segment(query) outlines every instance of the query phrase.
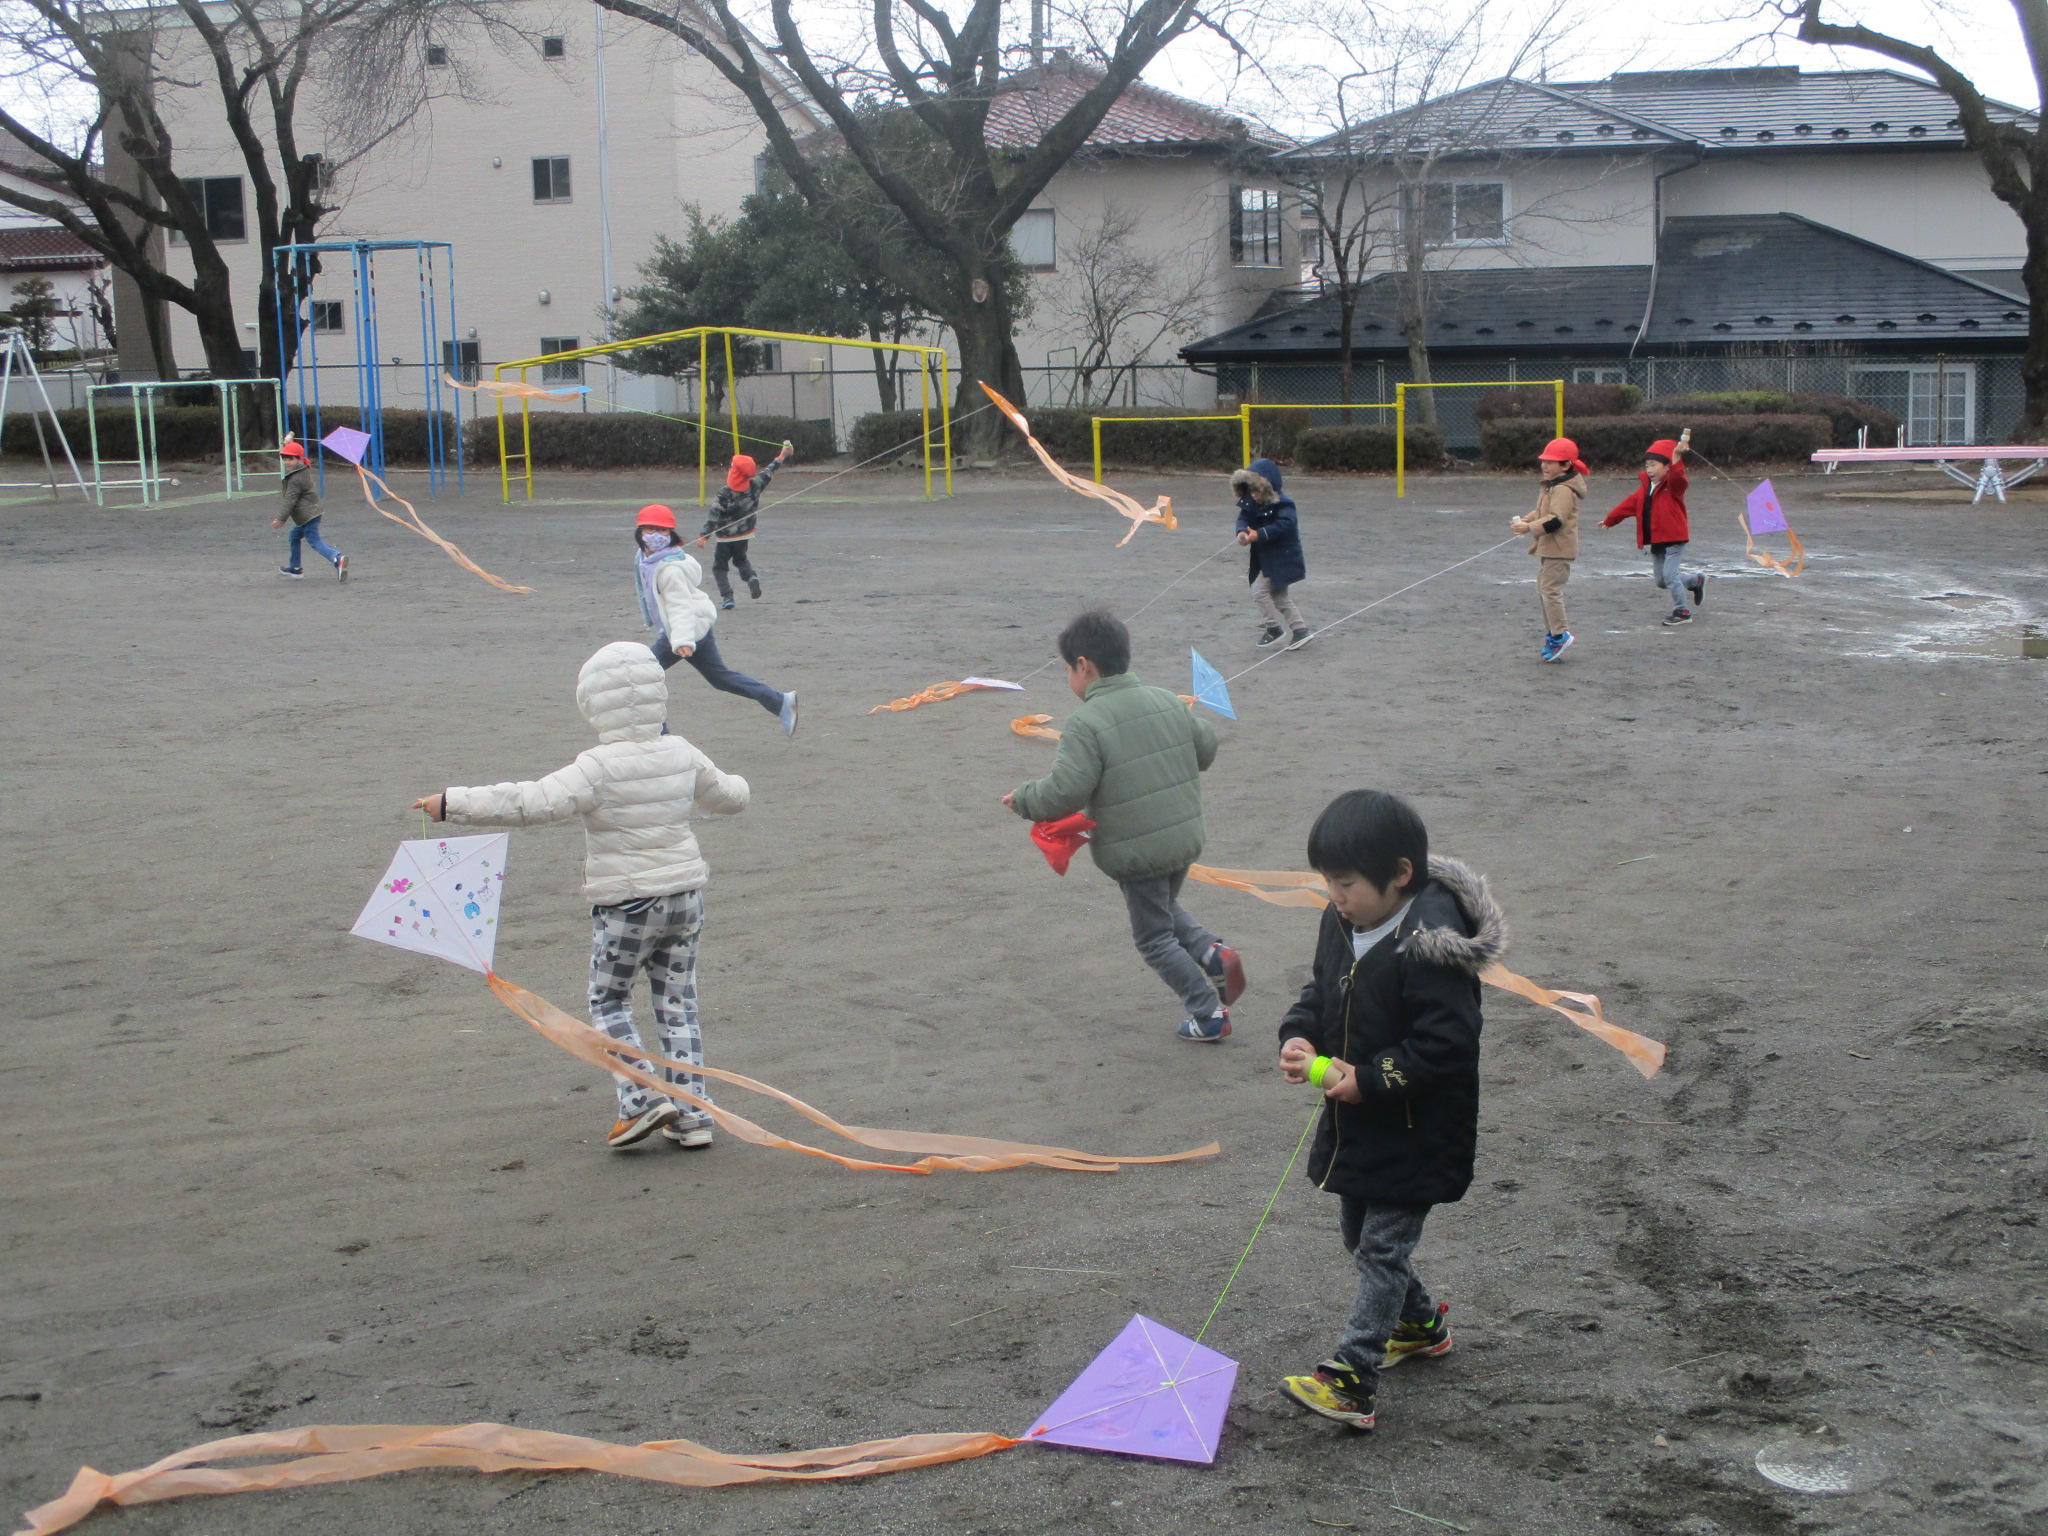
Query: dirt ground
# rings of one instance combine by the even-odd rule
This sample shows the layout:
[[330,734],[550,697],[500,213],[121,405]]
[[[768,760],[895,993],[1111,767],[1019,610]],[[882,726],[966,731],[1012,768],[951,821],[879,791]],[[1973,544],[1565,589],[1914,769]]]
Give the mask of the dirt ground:
[[[1121,520],[1022,471],[927,505],[906,475],[806,481],[754,546],[768,589],[718,626],[727,658],[805,699],[793,742],[758,708],[675,674],[674,725],[754,786],[748,812],[701,828],[714,872],[701,978],[709,1055],[863,1124],[978,1133],[1139,1154],[1222,1141],[1216,1160],[1099,1175],[868,1175],[745,1145],[607,1153],[608,1086],[500,1009],[473,974],[347,934],[423,792],[552,770],[589,743],[570,692],[583,657],[638,630],[624,532],[631,509],[677,481],[547,475],[537,503],[501,509],[491,484],[421,510],[487,567],[537,590],[506,597],[336,488],[326,533],[352,556],[352,580],[281,581],[264,501],[194,501],[143,512],[0,505],[4,882],[0,896],[1,1502],[18,1512],[59,1493],[79,1464],[120,1471],[216,1435],[299,1424],[503,1421],[631,1441],[679,1436],[753,1453],[933,1430],[1022,1431],[1136,1311],[1192,1333],[1216,1299],[1310,1109],[1273,1071],[1272,1030],[1311,958],[1312,917],[1196,886],[1189,904],[1243,948],[1253,982],[1220,1049],[1175,1042],[1176,1006],[1131,951],[1115,889],[1087,865],[1054,879],[998,796],[1050,760],[1007,720],[1072,707],[1057,675],[899,715],[866,710],[940,678],[1029,673],[1085,599],[1133,610],[1229,538],[1220,478],[1122,477],[1175,495],[1185,526],[1114,548]],[[1693,550],[1712,579],[1699,623],[1673,632],[1625,534],[1590,531],[1568,595],[1578,645],[1541,666],[1533,562],[1511,544],[1243,676],[1207,792],[1209,862],[1298,868],[1311,817],[1339,789],[1382,785],[1413,797],[1440,848],[1488,871],[1510,915],[1518,970],[1603,996],[1616,1019],[1671,1043],[1656,1081],[1553,1014],[1489,993],[1480,1169],[1471,1196],[1433,1215],[1418,1262],[1453,1314],[1458,1351],[1388,1377],[1377,1436],[1356,1438],[1287,1404],[1276,1382],[1326,1353],[1351,1286],[1331,1201],[1295,1175],[1207,1339],[1243,1366],[1211,1469],[1038,1447],[868,1482],[686,1492],[596,1476],[439,1473],[99,1514],[88,1529],[137,1533],[1085,1532],[2014,1533],[2048,1523],[2041,1118],[2048,1068],[2044,686],[2018,626],[2048,612],[2048,526],[2037,509],[1855,501],[1844,478],[1779,477],[1814,564],[1792,582],[1743,561],[1736,486],[1702,477]],[[1323,623],[1492,545],[1529,485],[1479,474],[1415,482],[1301,477],[1311,621]],[[498,969],[568,1008],[581,1007],[588,941],[575,828],[514,834]],[[1199,567],[1134,620],[1141,674],[1185,687],[1190,643],[1230,673],[1259,658],[1237,555]],[[1754,1470],[1762,1446],[1854,1443],[1882,1464],[1873,1489],[1833,1499],[1783,1490]]]

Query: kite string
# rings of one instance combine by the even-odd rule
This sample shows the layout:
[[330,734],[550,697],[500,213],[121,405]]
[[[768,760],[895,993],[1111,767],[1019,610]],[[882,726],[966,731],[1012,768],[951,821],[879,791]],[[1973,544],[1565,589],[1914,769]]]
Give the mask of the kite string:
[[1312,1111],[1251,1235],[1210,1311],[1191,1342],[1189,1352],[1172,1374],[1177,1381],[1230,1293],[1290,1176],[1302,1150],[1323,1112],[1324,1105],[1318,1103]]
[[[854,472],[927,439],[929,435],[928,430],[820,479],[810,483],[773,502],[765,504],[762,511],[782,506],[843,476]],[[992,402],[952,416],[951,423],[957,425],[993,408]]]
[[[1144,604],[1127,616],[1126,623],[1134,620],[1161,599],[1173,588],[1190,577],[1211,561],[1240,547],[1234,538],[1231,542],[1219,548],[1177,576]],[[1027,682],[1052,666],[1059,658],[1055,657],[1042,663],[1036,668],[1017,679],[1020,684]]]

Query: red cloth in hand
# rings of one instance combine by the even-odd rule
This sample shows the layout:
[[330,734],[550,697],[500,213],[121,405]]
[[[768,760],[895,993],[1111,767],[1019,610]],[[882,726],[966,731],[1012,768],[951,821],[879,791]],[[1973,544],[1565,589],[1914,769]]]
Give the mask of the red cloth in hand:
[[1083,812],[1076,812],[1060,819],[1033,823],[1029,833],[1055,873],[1062,876],[1066,873],[1072,858],[1089,839],[1096,825],[1095,821]]

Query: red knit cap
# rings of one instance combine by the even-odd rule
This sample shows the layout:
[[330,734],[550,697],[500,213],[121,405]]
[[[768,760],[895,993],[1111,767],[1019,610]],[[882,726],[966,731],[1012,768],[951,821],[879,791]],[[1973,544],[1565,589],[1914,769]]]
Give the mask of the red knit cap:
[[1678,453],[1678,443],[1671,439],[1660,439],[1653,442],[1646,451],[1646,457],[1658,458],[1668,464],[1674,462]]
[[746,491],[758,469],[755,459],[743,454],[734,456],[730,462],[727,479],[728,488],[737,492]]

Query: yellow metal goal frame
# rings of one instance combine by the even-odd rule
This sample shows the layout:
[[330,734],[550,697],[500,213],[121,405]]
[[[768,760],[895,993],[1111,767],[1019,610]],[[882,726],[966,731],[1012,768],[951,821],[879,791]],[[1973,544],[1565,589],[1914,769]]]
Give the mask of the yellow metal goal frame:
[[1553,387],[1554,391],[1555,436],[1564,436],[1564,383],[1563,379],[1543,380],[1516,380],[1500,381],[1464,381],[1396,384],[1396,498],[1405,497],[1405,435],[1406,393],[1412,389]]
[[[707,383],[712,338],[721,338],[726,368],[730,428],[735,444],[740,440],[738,399],[733,367],[733,339],[787,341],[912,354],[917,358],[922,426],[920,440],[926,500],[932,499],[934,478],[932,416],[934,368],[940,417],[939,444],[946,495],[953,494],[949,358],[943,347],[745,328],[703,326],[603,343],[494,365],[494,379],[502,383],[514,371],[520,384],[529,384],[529,369],[599,358],[652,346],[697,340],[698,344],[698,408],[696,420],[699,455],[698,505],[706,504],[709,466],[708,444],[711,416]],[[518,462],[527,500],[533,497],[531,397],[518,398],[520,452],[512,453],[508,433],[506,396],[500,395],[496,402],[502,501],[510,504],[514,463]]]
[[1094,483],[1103,484],[1102,427],[1106,424],[1121,424],[1184,421],[1237,421],[1240,426],[1241,457],[1247,467],[1252,460],[1251,412],[1261,410],[1393,410],[1398,408],[1394,402],[1334,404],[1325,402],[1254,402],[1241,405],[1236,412],[1222,414],[1127,417],[1113,416],[1091,416],[1092,468]]

